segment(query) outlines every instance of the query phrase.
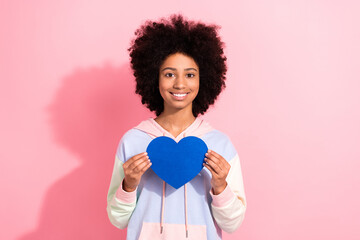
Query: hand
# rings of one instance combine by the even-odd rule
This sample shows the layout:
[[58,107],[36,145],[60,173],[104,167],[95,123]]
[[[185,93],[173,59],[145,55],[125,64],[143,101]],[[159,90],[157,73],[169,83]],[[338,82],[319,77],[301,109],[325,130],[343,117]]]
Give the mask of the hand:
[[225,189],[227,185],[226,178],[229,172],[231,166],[230,165],[222,156],[211,150],[210,150],[204,155],[206,156],[205,161],[207,163],[203,163],[204,166],[210,171],[212,175],[211,184],[213,190],[213,194],[215,195],[219,194]]
[[123,168],[125,176],[123,183],[123,189],[128,192],[131,192],[135,190],[138,185],[140,181],[142,176],[145,172],[152,164],[146,152],[144,152],[134,156],[128,160],[123,164]]

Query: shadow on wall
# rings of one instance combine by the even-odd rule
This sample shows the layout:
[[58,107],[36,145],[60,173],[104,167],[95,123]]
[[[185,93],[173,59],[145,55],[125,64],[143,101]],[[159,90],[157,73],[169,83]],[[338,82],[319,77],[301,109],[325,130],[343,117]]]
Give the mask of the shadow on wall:
[[134,94],[135,82],[129,66],[125,65],[119,68],[115,68],[110,65],[105,65],[101,68],[95,67],[87,69],[80,69],[75,71],[70,75],[64,78],[63,83],[55,96],[53,101],[46,110],[49,115],[49,124],[54,136],[54,141],[80,158],[81,165],[77,168],[52,185],[46,194],[42,208],[37,230],[22,236],[17,240],[50,239],[54,240],[75,239],[125,239],[126,231],[118,229],[111,224],[108,218],[106,210],[106,199],[114,162],[116,150],[121,137],[126,131],[135,126],[141,121],[153,115],[141,104],[140,97]]

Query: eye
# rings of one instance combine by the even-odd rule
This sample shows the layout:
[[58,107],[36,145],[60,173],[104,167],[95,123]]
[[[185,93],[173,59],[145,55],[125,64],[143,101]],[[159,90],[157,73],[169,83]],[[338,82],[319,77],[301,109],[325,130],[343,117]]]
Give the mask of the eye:
[[165,76],[168,77],[174,77],[174,74],[172,73],[166,73]]
[[196,77],[195,76],[195,74],[191,73],[186,74],[186,76],[190,78]]

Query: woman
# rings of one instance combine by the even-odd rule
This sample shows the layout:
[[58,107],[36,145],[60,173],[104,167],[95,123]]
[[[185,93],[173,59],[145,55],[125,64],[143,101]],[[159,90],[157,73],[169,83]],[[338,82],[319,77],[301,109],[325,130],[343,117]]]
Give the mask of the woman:
[[[219,131],[214,129],[206,122],[198,118],[198,114],[204,114],[208,108],[215,100],[225,86],[226,58],[223,53],[223,45],[217,33],[218,26],[187,21],[180,15],[172,15],[169,20],[163,19],[157,22],[148,21],[136,31],[136,37],[129,49],[132,66],[136,80],[136,93],[141,95],[142,101],[151,111],[155,111],[157,117],[146,120],[124,134],[117,149],[114,168],[108,194],[108,216],[113,225],[119,228],[127,228],[127,239],[221,239],[221,230],[232,232],[239,227],[245,217],[246,203],[239,157],[229,138]],[[151,161],[145,151],[151,140],[160,136],[172,137],[176,142],[187,136],[197,136],[205,142],[209,149],[204,160],[204,167],[196,177],[177,190],[161,180],[151,169]]]

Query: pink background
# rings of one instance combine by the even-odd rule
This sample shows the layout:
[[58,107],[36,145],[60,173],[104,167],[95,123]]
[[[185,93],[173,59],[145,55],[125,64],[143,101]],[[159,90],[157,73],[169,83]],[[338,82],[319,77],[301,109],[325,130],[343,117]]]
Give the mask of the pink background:
[[358,1],[328,1],[323,0],[299,1],[280,0],[222,1],[102,1],[98,0],[88,1],[73,0],[61,1],[9,1],[0,3],[0,108],[1,112],[0,139],[0,187],[1,191],[0,210],[0,239],[12,240],[49,239],[124,239],[125,233],[111,225],[106,214],[106,197],[117,145],[123,133],[151,114],[141,105],[139,97],[134,94],[134,84],[130,69],[127,51],[135,29],[147,19],[154,19],[174,13],[182,13],[189,18],[222,25],[220,33],[225,43],[229,69],[226,89],[215,106],[204,116],[212,125],[230,136],[240,155],[248,204],[245,220],[239,230],[231,235],[225,234],[224,239],[286,240],[317,239],[360,239],[359,175],[360,163],[360,22]]

